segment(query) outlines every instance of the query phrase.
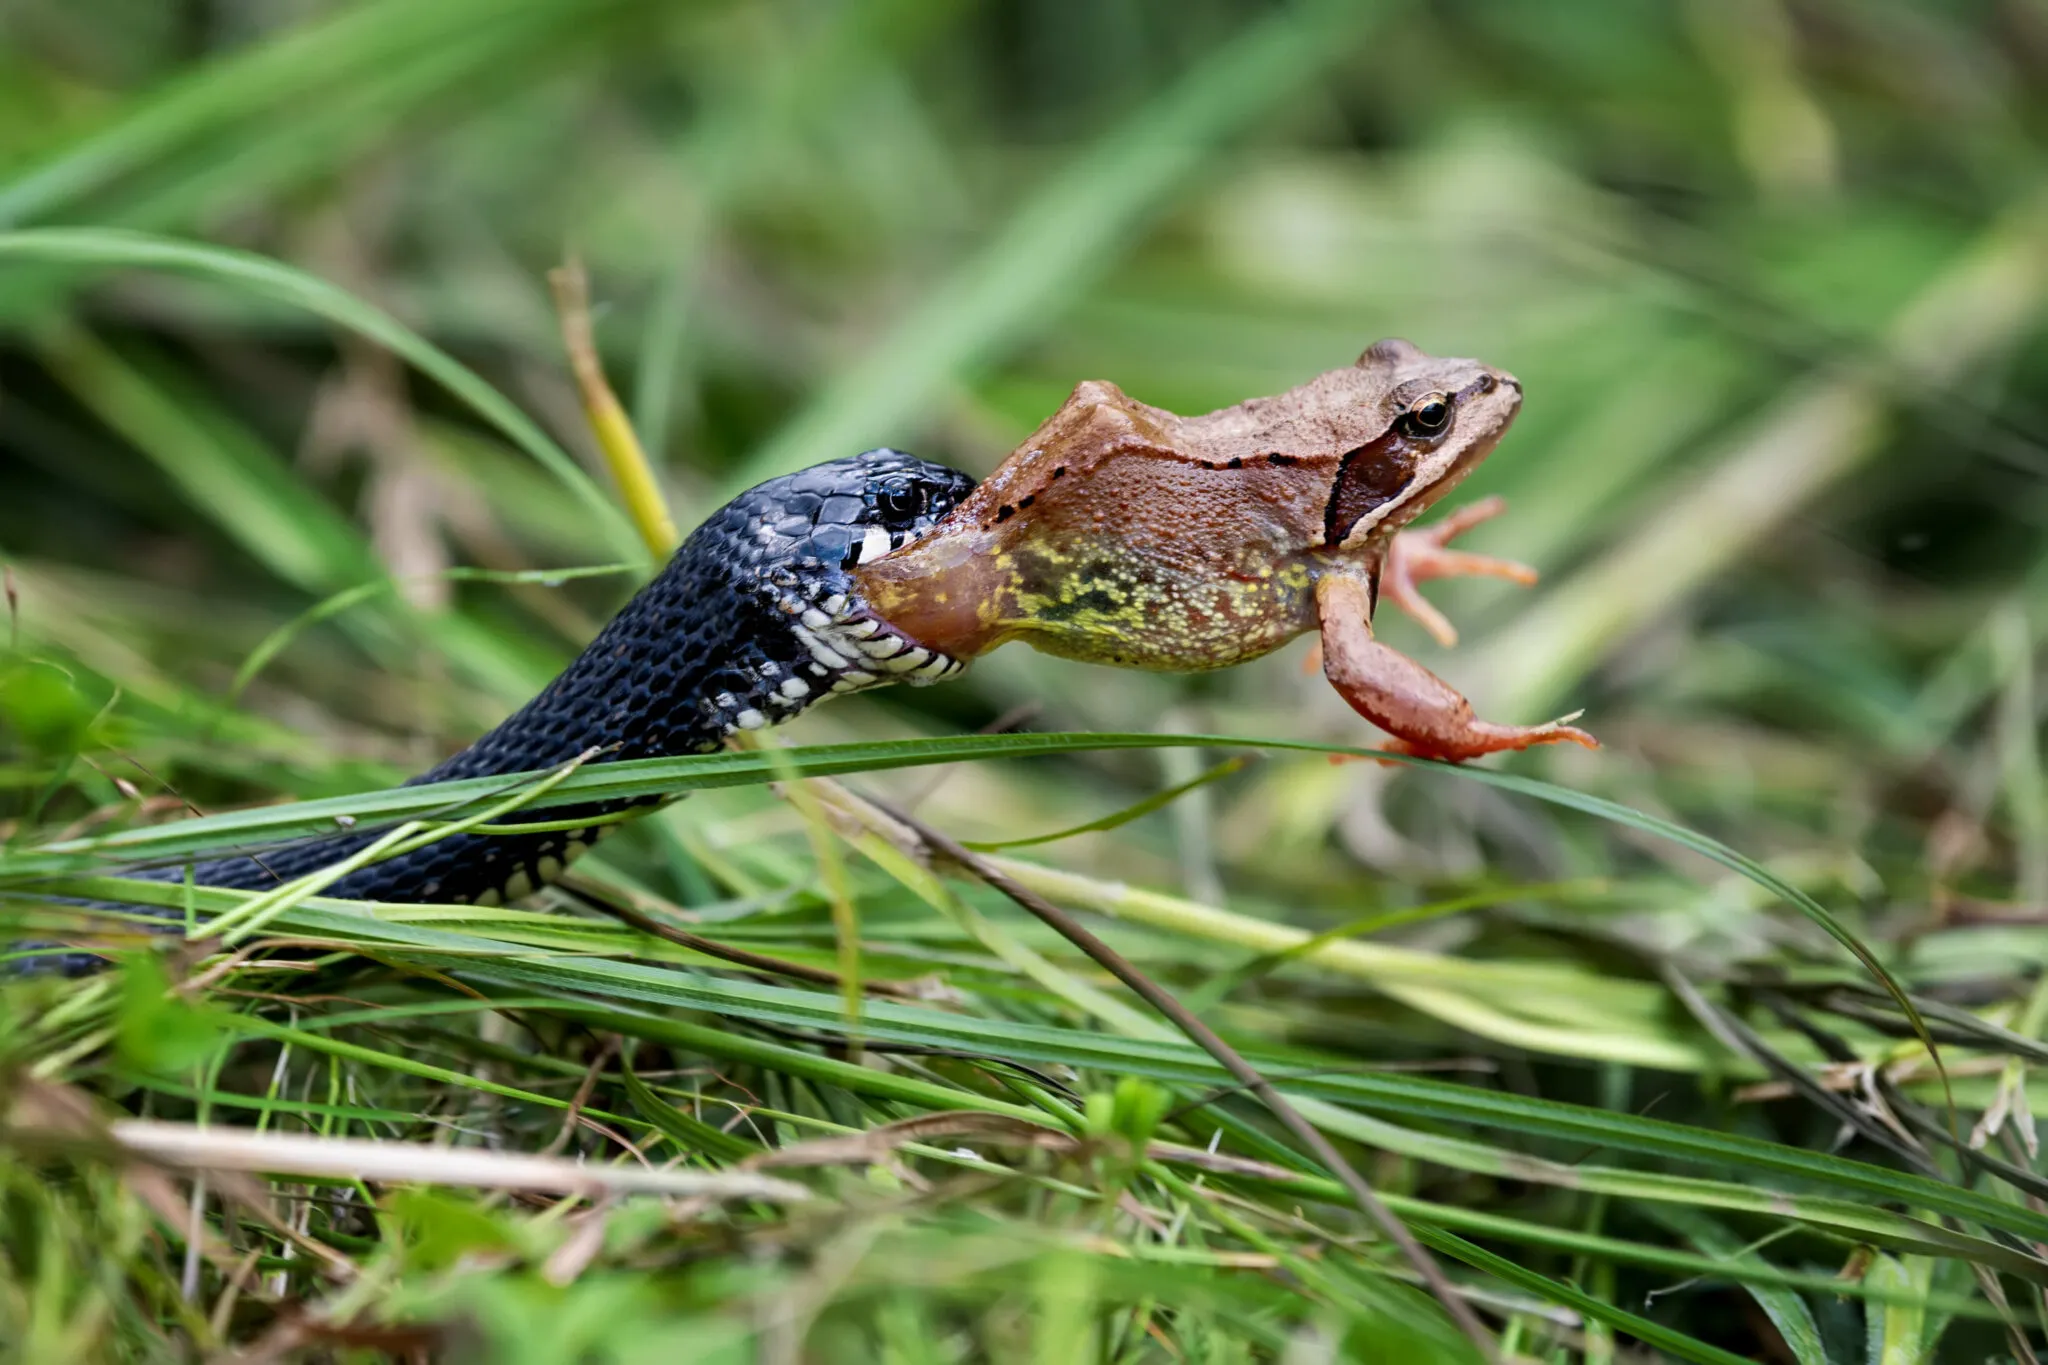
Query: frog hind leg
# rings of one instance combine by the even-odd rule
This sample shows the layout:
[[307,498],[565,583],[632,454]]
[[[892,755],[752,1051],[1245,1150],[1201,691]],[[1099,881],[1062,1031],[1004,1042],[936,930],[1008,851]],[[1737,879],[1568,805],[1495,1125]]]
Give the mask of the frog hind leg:
[[1443,614],[1418,592],[1418,584],[1432,579],[1459,576],[1489,576],[1507,579],[1526,586],[1537,582],[1537,571],[1516,561],[1447,549],[1449,542],[1469,529],[1502,513],[1506,502],[1495,495],[1469,505],[1425,529],[1401,531],[1391,540],[1380,580],[1380,596],[1419,621],[1444,648],[1456,645],[1457,631]]
[[1358,577],[1333,572],[1317,582],[1317,598],[1324,673],[1341,697],[1358,713],[1394,737],[1393,751],[1456,762],[1494,753],[1558,742],[1574,742],[1593,749],[1600,746],[1591,735],[1561,721],[1535,726],[1505,726],[1477,718],[1468,700],[1422,665],[1373,639],[1369,623],[1371,596],[1369,585]]

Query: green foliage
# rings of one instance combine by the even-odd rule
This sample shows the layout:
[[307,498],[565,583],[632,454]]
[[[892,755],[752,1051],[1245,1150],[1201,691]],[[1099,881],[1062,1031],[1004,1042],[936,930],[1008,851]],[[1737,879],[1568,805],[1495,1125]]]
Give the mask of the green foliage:
[[219,1045],[223,1029],[234,1018],[229,1012],[203,1004],[195,1004],[173,989],[160,963],[150,956],[134,955],[121,965],[121,993],[116,1020],[116,1055],[120,1064],[134,1072],[174,1078],[204,1059]]
[[[232,5],[12,0],[0,34],[0,941],[91,940],[120,963],[99,978],[0,980],[0,1360],[230,1358],[942,1363],[1468,1361],[1478,1356],[1337,1183],[1217,1066],[1031,918],[869,833],[841,852],[771,785],[802,773],[909,804],[1090,924],[1232,1040],[1366,1175],[1520,1361],[1973,1362],[2039,1351],[2047,1233],[2029,1070],[2048,1054],[2048,790],[2040,754],[2048,195],[2041,168],[2048,58],[2027,6],[1694,0],[1678,5],[1410,3],[852,4],[541,0],[260,0]],[[1602,753],[1534,753],[1472,771],[1333,762],[1373,740],[1293,652],[1209,678],[1127,675],[1004,650],[949,687],[853,697],[806,716],[787,748],[587,768],[556,784],[395,785],[515,706],[584,643],[647,565],[588,453],[541,279],[570,243],[592,271],[599,344],[684,524],[765,473],[886,443],[984,473],[1085,377],[1191,412],[1293,384],[1389,333],[1512,368],[1529,394],[1517,427],[1469,487],[1511,502],[1473,541],[1540,566],[1543,585],[1431,584],[1466,641],[1447,655],[1389,611],[1375,625],[1506,721],[1584,706]],[[656,939],[559,894],[512,908],[389,906],[112,881],[120,867],[352,827],[529,822],[589,794],[691,796],[606,841],[578,870],[683,935]],[[209,1174],[119,1156],[128,1121],[506,1160],[555,1157],[589,1184],[431,1185],[330,1170]],[[694,1178],[797,1180],[812,1197],[648,1194],[630,1178],[662,1166]],[[149,935],[80,897],[233,930],[234,946]]]
[[97,738],[91,735],[92,723],[101,713],[101,705],[83,696],[75,680],[57,660],[23,658],[11,660],[0,678],[0,709],[14,743],[37,756],[60,757],[75,753]]
[[383,1204],[390,1221],[395,1224],[407,1269],[431,1275],[448,1269],[467,1256],[517,1251],[518,1241],[513,1229],[469,1199],[451,1198],[427,1190],[402,1188]]

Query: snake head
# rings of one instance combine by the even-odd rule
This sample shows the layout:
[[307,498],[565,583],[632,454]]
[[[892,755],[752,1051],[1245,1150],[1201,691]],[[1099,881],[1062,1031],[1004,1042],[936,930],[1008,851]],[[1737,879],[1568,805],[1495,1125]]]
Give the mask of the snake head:
[[[958,674],[965,662],[924,647],[893,627],[875,612],[851,571],[925,536],[974,490],[974,481],[965,474],[895,450],[877,449],[771,480],[739,496],[691,539],[709,535],[714,552],[725,557],[736,588],[760,601],[785,623],[797,646],[784,688],[792,710],[823,692],[843,693],[892,682],[930,683]],[[758,713],[763,724],[778,718],[755,709],[740,722],[747,729]]]

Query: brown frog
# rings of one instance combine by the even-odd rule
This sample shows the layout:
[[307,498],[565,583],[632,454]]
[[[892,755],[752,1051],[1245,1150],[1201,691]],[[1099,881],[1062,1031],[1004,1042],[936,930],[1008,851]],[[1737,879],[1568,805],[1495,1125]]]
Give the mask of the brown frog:
[[1564,740],[1597,747],[1591,736],[1561,721],[1521,728],[1479,720],[1463,697],[1424,667],[1372,638],[1371,615],[1382,592],[1448,644],[1456,634],[1415,589],[1427,578],[1484,573],[1530,583],[1533,572],[1516,563],[1448,550],[1450,539],[1500,510],[1498,499],[1474,505],[1423,533],[1401,529],[1459,483],[1493,449],[1520,406],[1522,388],[1514,376],[1472,360],[1435,358],[1398,339],[1369,347],[1352,367],[1330,371],[1286,393],[1187,418],[1131,399],[1110,383],[1088,381],[928,536],[855,569],[872,608],[902,634],[955,659],[968,659],[1015,638],[1057,656],[1168,672],[1221,668],[1259,657],[1310,630],[1320,630],[1322,668],[1341,696],[1410,753],[1455,760]]

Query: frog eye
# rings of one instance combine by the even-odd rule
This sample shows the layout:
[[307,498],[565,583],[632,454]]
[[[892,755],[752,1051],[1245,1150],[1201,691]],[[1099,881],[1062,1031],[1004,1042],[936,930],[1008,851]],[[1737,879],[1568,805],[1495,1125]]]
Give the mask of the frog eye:
[[1441,392],[1433,392],[1418,399],[1397,419],[1396,426],[1403,434],[1413,438],[1431,438],[1442,434],[1450,426],[1453,411],[1449,396]]

